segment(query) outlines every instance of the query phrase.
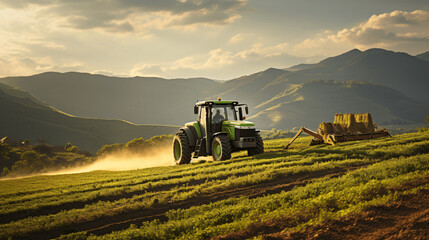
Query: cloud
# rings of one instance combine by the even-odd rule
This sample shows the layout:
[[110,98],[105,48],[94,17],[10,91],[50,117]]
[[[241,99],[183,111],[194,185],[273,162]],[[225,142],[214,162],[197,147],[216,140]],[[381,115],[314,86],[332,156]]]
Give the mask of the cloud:
[[265,63],[277,65],[280,62],[273,63],[272,59],[277,58],[286,58],[289,60],[294,57],[287,54],[288,44],[284,43],[273,46],[265,46],[262,44],[255,44],[249,49],[236,52],[226,51],[220,48],[212,50],[206,55],[197,55],[179,59],[172,64],[172,69],[191,69],[195,70],[210,69],[219,69],[230,66],[232,67],[243,64],[249,64],[253,62],[258,62],[262,67]]
[[194,55],[178,59],[174,61],[154,64],[141,63],[134,66],[130,71],[130,76],[160,76],[173,78],[180,77],[195,77],[200,76],[218,79],[229,79],[257,71],[264,70],[270,67],[282,68],[305,61],[305,59],[288,54],[290,47],[288,43],[284,43],[271,46],[266,46],[262,44],[255,44],[248,49],[234,52],[225,50],[220,48],[212,50],[205,54]]
[[350,29],[344,29],[338,32],[336,36],[332,38],[335,41],[350,41],[350,42],[364,45],[379,44],[390,44],[400,42],[412,42],[429,41],[429,12],[417,10],[412,12],[398,11],[371,16],[368,21]]
[[77,62],[67,63],[68,64],[54,63],[49,57],[39,58],[35,58],[15,56],[10,56],[6,57],[0,57],[0,76],[22,76],[49,71],[59,71],[63,72],[81,70],[83,67],[81,63]]
[[247,4],[247,0],[148,0],[144,1],[124,0],[112,0],[96,1],[76,0],[72,1],[66,0],[4,0],[0,4],[7,8],[18,9],[35,9],[39,10],[39,16],[44,16],[53,19],[58,23],[58,27],[66,27],[83,30],[90,29],[97,29],[110,32],[145,32],[151,28],[184,27],[196,25],[221,25],[230,23],[241,17],[240,12],[244,9]]
[[163,67],[159,64],[136,64],[130,71],[130,76],[136,76],[155,77],[159,77],[165,74],[166,71],[169,71],[164,67]]
[[353,27],[343,29],[335,33],[327,32],[311,38],[306,39],[295,46],[294,53],[300,52],[304,55],[319,54],[323,52],[327,55],[331,55],[334,51],[337,53],[347,49],[355,47],[363,49],[376,47],[387,48],[412,52],[414,48],[416,53],[422,49],[429,48],[429,11],[417,10],[411,12],[403,11],[395,11],[371,16],[368,20]]
[[237,43],[243,41],[243,34],[240,33],[235,35],[230,39],[230,41],[228,42],[233,43]]

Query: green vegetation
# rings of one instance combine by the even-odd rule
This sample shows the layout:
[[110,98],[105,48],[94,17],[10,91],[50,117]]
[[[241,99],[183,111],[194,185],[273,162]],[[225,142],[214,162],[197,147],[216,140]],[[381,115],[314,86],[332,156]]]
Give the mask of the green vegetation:
[[[236,231],[250,226],[256,222],[260,222],[285,216],[291,216],[293,221],[290,226],[298,228],[361,210],[365,206],[390,200],[395,197],[395,193],[388,190],[424,174],[428,174],[428,163],[420,157],[394,159],[389,163],[380,163],[359,171],[334,179],[319,179],[303,187],[299,187],[287,192],[283,192],[255,199],[241,198],[229,199],[212,204],[195,207],[184,210],[172,210],[167,213],[168,221],[164,222],[156,221],[148,222],[139,228],[132,228],[122,231],[116,232],[100,237],[92,236],[88,239],[164,239],[187,238],[193,236],[197,239],[204,239],[222,234],[226,232]],[[409,167],[416,168],[418,173],[407,171]]]
[[124,152],[142,155],[153,153],[152,149],[165,147],[170,145],[172,140],[172,135],[160,135],[147,140],[140,138],[134,139],[125,144],[116,144],[104,145],[97,153],[97,157],[93,157],[89,152],[79,150],[77,146],[72,145],[69,141],[66,146],[55,146],[44,143],[32,146],[28,141],[21,144],[16,144],[12,147],[5,143],[0,143],[0,173],[2,177],[14,177],[33,174],[43,173],[85,166],[94,163],[97,159],[112,153]]
[[[418,128],[417,127],[417,131],[422,132],[429,131],[429,128],[425,126],[423,126]],[[427,115],[426,118],[425,122],[426,122],[427,125],[429,122],[429,115]]]
[[[68,239],[203,239],[263,225],[266,221],[283,220],[287,222],[283,229],[301,229],[328,220],[359,212],[366,207],[386,203],[397,198],[399,187],[411,182],[427,178],[429,174],[429,131],[399,135],[389,138],[342,143],[335,146],[321,145],[308,147],[309,137],[299,139],[292,149],[285,151],[280,150],[290,139],[277,139],[264,141],[266,153],[250,157],[244,152],[234,153],[232,160],[217,162],[200,160],[192,164],[176,166],[113,172],[97,171],[86,173],[46,176],[0,181],[0,238],[60,237]],[[111,151],[120,151],[158,141],[135,139],[124,145],[104,146],[99,152],[100,156]],[[123,221],[126,217],[137,219],[122,230],[113,232],[107,224]],[[94,235],[88,230],[106,225],[104,232]],[[423,188],[428,189],[428,184],[413,187],[410,191],[416,191]],[[28,157],[34,157],[34,153],[29,152]]]
[[141,156],[152,154],[156,151],[162,148],[169,147],[171,144],[173,137],[172,135],[161,135],[159,136],[155,136],[147,140],[143,138],[136,138],[132,140],[125,144],[118,143],[105,145],[102,147],[100,149],[96,154],[98,157],[102,157],[111,154],[129,153],[138,154]]
[[32,174],[41,173],[86,165],[91,163],[95,160],[89,152],[81,151],[75,146],[71,145],[66,148],[61,146],[55,146],[44,143],[33,145],[35,146],[30,145],[29,141],[24,141],[23,144],[15,144],[11,146],[6,143],[0,143],[0,168],[2,171],[0,176],[5,177],[13,177]]
[[261,135],[263,139],[271,139],[288,138],[293,137],[296,133],[298,131],[292,131],[286,130],[286,131],[274,128],[270,129],[272,130],[263,130],[261,131]]

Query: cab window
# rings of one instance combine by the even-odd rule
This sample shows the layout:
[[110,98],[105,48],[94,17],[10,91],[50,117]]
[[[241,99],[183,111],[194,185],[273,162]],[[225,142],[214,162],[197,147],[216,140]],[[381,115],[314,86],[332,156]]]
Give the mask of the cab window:
[[237,120],[235,110],[233,106],[225,105],[214,105],[212,109],[212,122],[216,124],[217,123],[219,123],[225,120]]

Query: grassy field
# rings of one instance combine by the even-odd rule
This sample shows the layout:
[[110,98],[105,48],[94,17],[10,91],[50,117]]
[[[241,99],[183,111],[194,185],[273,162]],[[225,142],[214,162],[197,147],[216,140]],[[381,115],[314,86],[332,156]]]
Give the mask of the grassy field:
[[307,147],[311,138],[301,138],[287,151],[282,150],[288,139],[269,140],[264,142],[266,153],[252,157],[246,156],[245,152],[234,153],[232,159],[224,162],[198,161],[189,165],[150,168],[130,171],[97,171],[86,173],[46,176],[0,181],[0,239],[47,239],[51,238],[74,239],[267,239],[271,236],[281,238],[292,238],[319,226],[363,213],[372,207],[386,206],[407,196],[420,196],[427,199],[429,187],[429,131],[395,136],[391,138],[342,143],[335,146],[323,145]]

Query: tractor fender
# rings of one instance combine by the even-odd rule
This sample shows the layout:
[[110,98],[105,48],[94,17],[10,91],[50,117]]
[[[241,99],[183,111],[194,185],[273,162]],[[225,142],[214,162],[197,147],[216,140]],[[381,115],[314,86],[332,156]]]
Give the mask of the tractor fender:
[[195,135],[193,134],[192,130],[188,127],[184,127],[179,129],[181,130],[185,133],[188,138],[190,146],[195,146],[196,144],[197,139]]
[[213,134],[213,138],[217,136],[223,135],[228,136],[228,133],[224,132],[217,132]]

